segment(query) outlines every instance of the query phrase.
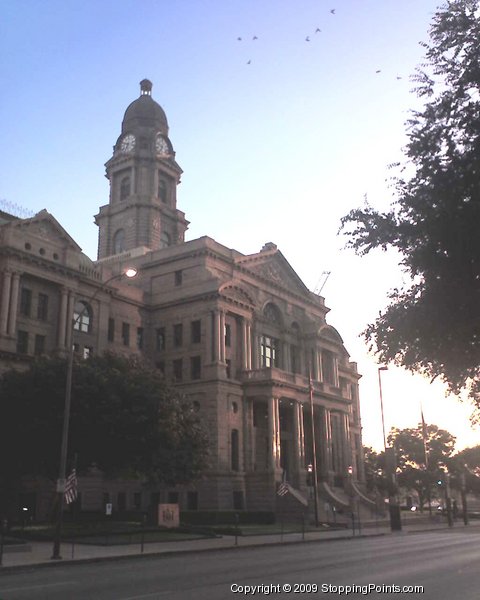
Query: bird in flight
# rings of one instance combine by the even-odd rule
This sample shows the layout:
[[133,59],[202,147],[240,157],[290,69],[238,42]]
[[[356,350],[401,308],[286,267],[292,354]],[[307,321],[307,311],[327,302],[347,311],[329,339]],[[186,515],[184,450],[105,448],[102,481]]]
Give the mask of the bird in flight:
[[321,29],[317,27],[317,30],[316,28],[315,33],[320,33],[321,31]]
[[249,65],[251,64],[251,60],[248,60],[246,64]]
[[310,40],[309,36],[308,35],[305,39],[306,42],[309,42]]
[[242,41],[242,37],[237,37],[237,41]]
[[252,39],[253,40],[257,40],[258,38],[255,34]]
[[379,69],[375,71],[377,74],[381,73],[381,69]]
[[331,14],[335,14],[336,9],[331,9],[330,12]]

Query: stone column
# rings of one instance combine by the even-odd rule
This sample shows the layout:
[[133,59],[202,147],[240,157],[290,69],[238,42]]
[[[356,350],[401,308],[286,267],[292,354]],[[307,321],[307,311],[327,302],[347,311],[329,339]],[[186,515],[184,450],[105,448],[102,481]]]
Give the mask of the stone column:
[[66,324],[66,346],[70,351],[73,341],[73,319],[75,299],[73,292],[69,290],[68,295],[67,307]]
[[8,326],[8,333],[10,336],[14,336],[16,327],[17,310],[19,290],[20,275],[18,273],[14,273],[12,278],[11,291],[11,295],[9,311]]
[[67,314],[68,296],[68,290],[62,287],[61,292],[60,307],[58,321],[58,337],[57,344],[59,349],[61,350],[65,349],[66,343]]
[[220,339],[221,335],[220,318],[220,311],[217,309],[215,309],[213,315],[213,342],[212,346],[213,350],[212,355],[213,362],[218,362],[220,359]]
[[244,459],[244,467],[245,471],[252,471],[253,469],[254,444],[253,427],[253,401],[245,396],[243,403],[243,437]]
[[246,329],[247,338],[246,349],[246,366],[247,370],[251,370],[252,368],[252,328],[251,323],[247,320]]
[[268,398],[268,424],[269,446],[270,450],[269,455],[269,467],[274,470],[280,467],[280,440],[279,417],[279,406],[278,398],[274,397]]
[[332,469],[332,450],[331,443],[332,445],[331,432],[331,425],[330,410],[325,407],[322,407],[323,419],[323,426],[322,428],[324,435],[321,454],[323,458],[322,463],[323,470],[326,476]]
[[343,463],[344,469],[348,468],[350,465],[354,470],[355,468],[352,452],[350,435],[349,418],[348,413],[342,413],[342,431],[343,439],[344,459]]
[[219,314],[219,359],[221,363],[225,363],[226,358],[225,337],[225,311],[221,310]]
[[295,474],[300,479],[305,463],[305,445],[303,423],[303,405],[299,402],[294,402],[293,407],[293,417],[294,451],[294,462],[295,460],[294,469]]
[[7,332],[8,315],[9,313],[10,297],[12,274],[8,270],[3,273],[2,289],[2,293],[0,309],[0,335],[5,335]]

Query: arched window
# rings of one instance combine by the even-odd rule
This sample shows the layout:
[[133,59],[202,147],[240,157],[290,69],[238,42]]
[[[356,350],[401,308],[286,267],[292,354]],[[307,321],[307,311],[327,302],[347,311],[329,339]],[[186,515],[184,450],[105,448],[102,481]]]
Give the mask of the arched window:
[[272,303],[268,303],[264,309],[264,316],[266,320],[274,324],[279,325],[281,324],[281,317],[279,309]]
[[114,254],[118,254],[124,251],[125,249],[125,231],[122,229],[118,229],[114,235],[113,240],[113,252]]
[[166,183],[164,179],[159,179],[158,186],[158,199],[165,203],[167,202],[167,187]]
[[126,176],[127,177],[123,177],[120,183],[120,200],[122,201],[129,197],[131,192],[131,184],[130,177]]
[[162,232],[160,238],[160,247],[163,248],[167,247],[171,245],[171,238],[169,234],[167,232],[163,231]]
[[91,332],[92,328],[92,310],[89,304],[83,301],[80,301],[75,304],[73,319],[74,319],[74,324],[73,326],[74,330],[82,332],[87,333]]

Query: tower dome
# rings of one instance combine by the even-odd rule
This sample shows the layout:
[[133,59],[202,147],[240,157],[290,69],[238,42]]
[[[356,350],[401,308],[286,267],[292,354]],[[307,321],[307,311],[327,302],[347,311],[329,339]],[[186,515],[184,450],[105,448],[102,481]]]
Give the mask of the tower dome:
[[164,111],[160,105],[154,101],[151,95],[152,84],[149,80],[145,79],[140,82],[141,95],[129,105],[125,113],[122,123],[122,133],[144,127],[148,128],[152,128],[168,136],[168,122]]

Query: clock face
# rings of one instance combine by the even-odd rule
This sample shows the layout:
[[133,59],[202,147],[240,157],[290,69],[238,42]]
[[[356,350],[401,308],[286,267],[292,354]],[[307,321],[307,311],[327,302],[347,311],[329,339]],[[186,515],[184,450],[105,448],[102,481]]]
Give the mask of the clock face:
[[134,150],[135,146],[135,136],[132,134],[127,134],[123,139],[121,143],[121,151],[126,153],[131,152]]
[[170,152],[168,144],[164,137],[160,135],[158,135],[155,142],[156,152],[159,154],[168,155]]

